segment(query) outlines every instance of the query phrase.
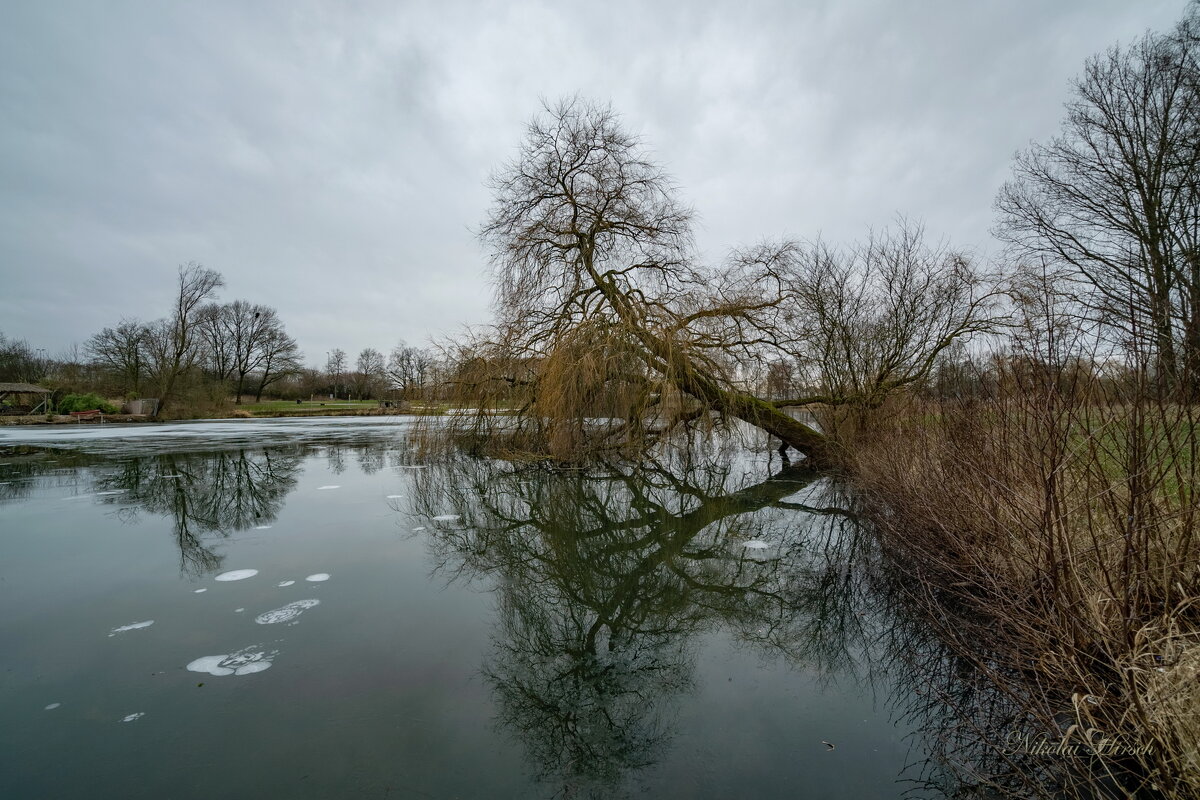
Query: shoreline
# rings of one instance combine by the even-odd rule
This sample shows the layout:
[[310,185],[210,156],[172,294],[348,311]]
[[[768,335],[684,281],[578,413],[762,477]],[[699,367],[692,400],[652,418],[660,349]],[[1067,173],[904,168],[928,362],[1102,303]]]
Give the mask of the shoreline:
[[[148,415],[121,414],[105,415],[99,418],[83,420],[67,415],[26,415],[0,416],[0,426],[37,426],[68,425],[89,426],[93,425],[138,423],[145,424],[164,424],[193,421],[187,418],[171,419],[156,419]],[[284,410],[239,414],[235,412],[219,417],[195,418],[225,420],[283,418],[377,416],[414,416],[413,412],[396,409],[372,408],[368,409],[354,408],[331,409],[322,410],[306,409],[302,411],[288,411]]]

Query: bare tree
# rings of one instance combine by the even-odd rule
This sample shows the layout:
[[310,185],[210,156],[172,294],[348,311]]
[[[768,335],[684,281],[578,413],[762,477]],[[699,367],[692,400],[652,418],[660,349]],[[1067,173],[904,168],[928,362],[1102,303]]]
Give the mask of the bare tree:
[[271,331],[279,325],[277,314],[272,308],[239,300],[227,305],[227,313],[223,316],[228,326],[228,335],[234,357],[232,374],[235,388],[235,404],[240,404],[248,376],[261,367],[266,339]]
[[902,221],[897,228],[874,234],[864,243],[850,248],[834,248],[819,242],[793,246],[779,258],[801,335],[783,345],[801,366],[808,386],[816,390],[815,395],[783,401],[779,404],[820,403],[829,406],[879,407],[894,391],[919,383],[931,374],[944,350],[976,334],[993,330],[999,322],[996,306],[999,282],[996,277],[980,274],[963,254],[946,248],[927,246],[921,226]]
[[386,374],[389,384],[400,393],[402,397],[408,398],[421,392],[425,387],[434,363],[434,356],[427,349],[406,345],[402,340],[391,352],[387,360]]
[[199,331],[203,341],[203,358],[204,368],[214,380],[223,382],[230,380],[235,368],[236,359],[230,333],[231,325],[228,319],[230,308],[229,304],[208,303],[198,313]]
[[1200,65],[1200,4],[1193,2],[1179,25],[1170,34],[1149,34],[1126,48],[1115,46],[1087,61],[1083,74],[1075,83],[1061,134],[1044,144],[1036,144],[1016,158],[1013,180],[1004,187],[996,200],[1001,219],[997,232],[1026,256],[1050,258],[1085,288],[1081,295],[1085,307],[1101,319],[1116,322],[1121,336],[1147,342],[1163,387],[1181,386],[1192,399],[1200,398]]
[[[864,350],[835,352],[822,344],[823,325],[833,320],[844,326],[846,343],[857,333],[872,336],[873,360],[838,369],[868,371],[876,395],[899,388],[927,374],[939,349],[974,330],[986,296],[964,258],[925,258],[917,229],[910,238],[869,244],[846,263],[833,264],[821,247],[788,242],[740,250],[718,269],[701,268],[691,253],[691,210],[679,204],[667,175],[645,156],[639,141],[622,129],[613,111],[575,98],[561,102],[531,123],[517,159],[492,178],[495,202],[481,235],[493,252],[499,318],[493,334],[463,350],[455,383],[474,389],[496,387],[479,404],[517,402],[521,414],[541,425],[552,450],[568,453],[601,432],[640,435],[648,415],[671,424],[712,414],[747,421],[818,462],[830,458],[828,437],[755,394],[746,381],[747,365],[776,360],[816,364],[817,383],[832,390],[806,402],[843,402],[852,389],[856,401],[877,403],[864,380],[849,386],[829,369],[834,358],[856,359]],[[857,283],[859,314],[830,292],[828,268]],[[585,417],[624,420],[613,427],[584,422]],[[892,305],[867,312],[866,305],[882,297]]]
[[587,407],[639,396],[645,400],[623,410],[633,424],[647,405],[681,392],[705,408],[747,421],[817,460],[827,444],[821,434],[763,401],[736,389],[728,379],[724,354],[711,355],[699,328],[718,318],[733,319],[760,305],[759,298],[711,296],[711,276],[693,263],[691,252],[691,210],[677,202],[670,178],[645,155],[638,139],[622,129],[614,111],[575,98],[562,101],[530,124],[518,157],[491,180],[496,199],[481,236],[493,249],[499,320],[520,359],[545,359],[539,378],[539,414],[563,421],[551,437],[578,439]]
[[194,261],[179,267],[177,287],[173,311],[161,329],[162,388],[158,410],[159,415],[169,406],[179,376],[194,365],[199,350],[198,345],[200,338],[197,334],[198,313],[202,306],[224,282],[219,272],[206,268]]
[[256,388],[255,402],[260,402],[264,391],[267,387],[290,376],[297,374],[301,369],[301,354],[295,339],[286,333],[281,322],[275,319],[262,338],[260,344],[260,357],[258,362],[259,378]]
[[382,354],[377,350],[368,347],[363,349],[357,357],[355,382],[356,394],[359,400],[375,396],[386,381],[387,372],[386,363]]
[[123,319],[114,327],[104,329],[90,338],[84,347],[92,359],[111,371],[118,379],[122,394],[140,394],[147,360],[146,348],[147,326],[136,319]]
[[38,357],[34,349],[24,339],[9,339],[0,331],[0,380],[18,382],[36,382],[42,379],[46,371],[45,360]]
[[339,396],[343,382],[343,378],[347,367],[346,352],[336,347],[335,349],[327,353],[327,359],[325,371],[332,386],[334,395]]

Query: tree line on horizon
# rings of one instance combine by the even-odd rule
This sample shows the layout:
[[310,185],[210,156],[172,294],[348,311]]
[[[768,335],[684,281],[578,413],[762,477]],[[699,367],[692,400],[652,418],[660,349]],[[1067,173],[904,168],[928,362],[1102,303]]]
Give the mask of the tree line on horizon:
[[[257,403],[268,397],[290,400],[316,398],[367,400],[376,399],[412,400],[423,395],[440,372],[435,351],[399,342],[386,358],[375,348],[364,348],[352,364],[341,349],[332,350],[323,369],[304,366],[302,353],[274,307],[241,299],[219,303],[216,293],[225,283],[220,273],[193,262],[179,266],[171,312],[149,323],[134,317],[126,317],[55,357],[21,339],[9,339],[0,331],[0,382],[43,383],[59,397],[72,394],[114,399],[157,398],[159,416],[178,417],[218,415],[227,405],[239,406],[250,396]],[[19,412],[21,407],[8,406],[7,413]]]

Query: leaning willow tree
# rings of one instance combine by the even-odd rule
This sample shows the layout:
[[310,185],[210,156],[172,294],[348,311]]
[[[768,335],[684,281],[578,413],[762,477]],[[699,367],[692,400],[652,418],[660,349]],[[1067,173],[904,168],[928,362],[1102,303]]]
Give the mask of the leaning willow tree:
[[[761,430],[818,464],[832,461],[834,447],[828,436],[788,414],[784,407],[805,404],[878,406],[888,393],[922,379],[949,344],[984,327],[990,294],[962,255],[926,247],[912,225],[849,250],[786,241],[737,251],[718,269],[702,267],[692,254],[692,210],[679,202],[670,179],[609,109],[573,97],[548,108],[531,122],[517,157],[490,179],[495,201],[480,236],[492,252],[497,322],[455,344],[449,358],[453,396],[480,413],[456,417],[453,425],[518,443],[518,447],[570,459],[611,448],[636,447],[683,424],[738,419]],[[804,377],[804,398],[766,398],[755,392],[763,365],[783,362]]]

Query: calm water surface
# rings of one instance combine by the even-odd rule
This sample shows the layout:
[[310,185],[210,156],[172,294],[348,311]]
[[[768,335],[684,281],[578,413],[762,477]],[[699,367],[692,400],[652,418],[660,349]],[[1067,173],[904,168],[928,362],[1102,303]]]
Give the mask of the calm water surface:
[[409,447],[402,418],[342,419],[0,430],[0,798],[515,798],[570,797],[732,798],[894,798],[908,790],[906,766],[923,760],[922,742],[893,710],[904,689],[886,675],[871,647],[887,633],[864,590],[854,526],[827,505],[827,485],[801,473],[772,474],[765,457],[718,467],[564,472],[463,458],[423,464]]

